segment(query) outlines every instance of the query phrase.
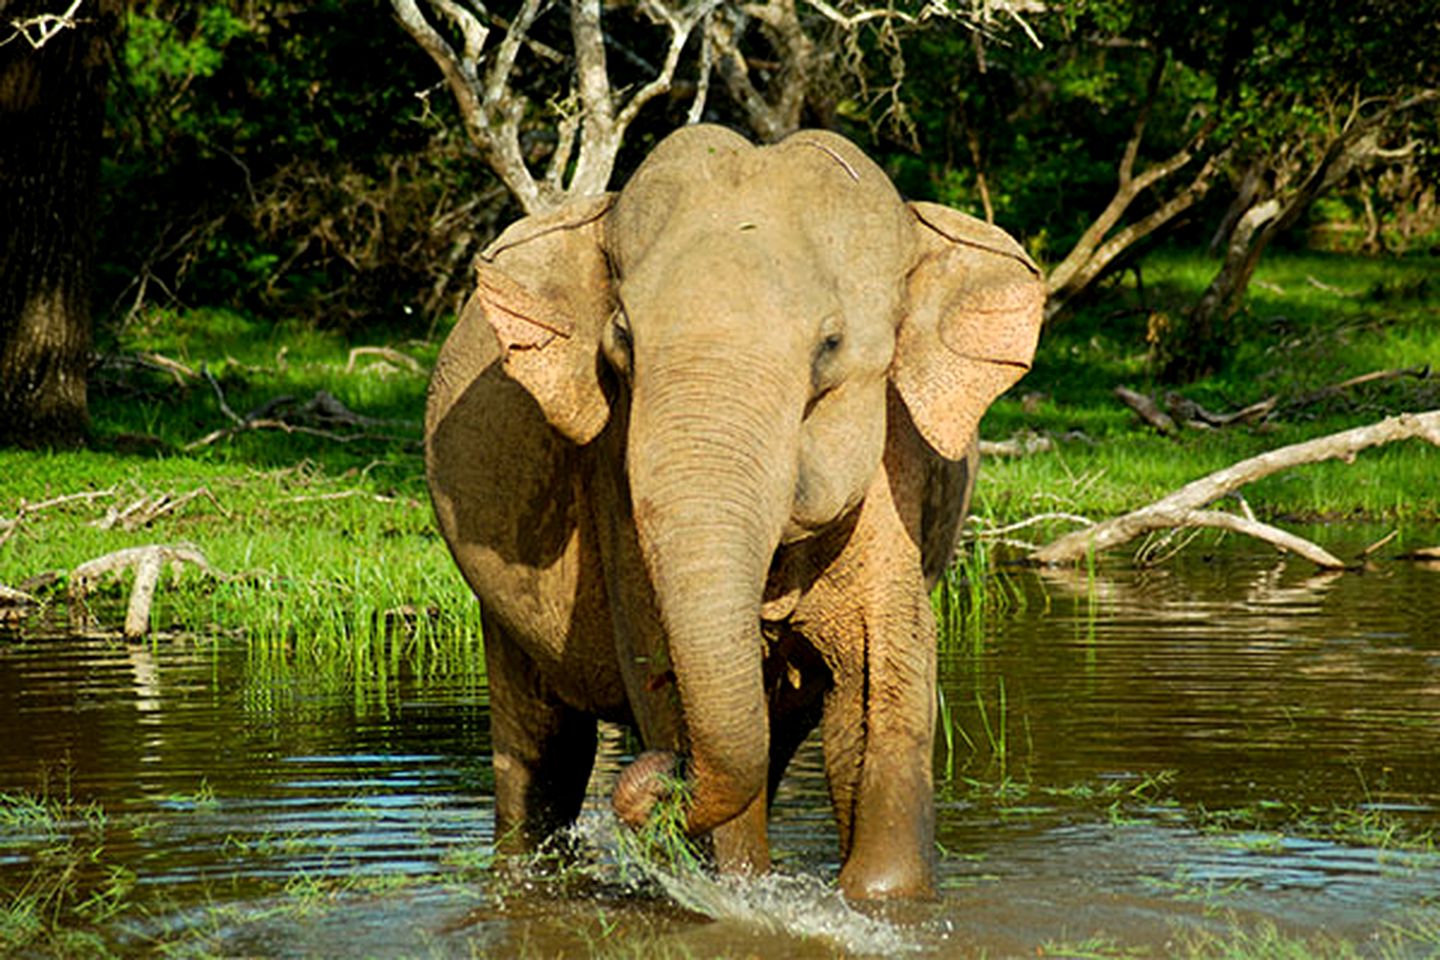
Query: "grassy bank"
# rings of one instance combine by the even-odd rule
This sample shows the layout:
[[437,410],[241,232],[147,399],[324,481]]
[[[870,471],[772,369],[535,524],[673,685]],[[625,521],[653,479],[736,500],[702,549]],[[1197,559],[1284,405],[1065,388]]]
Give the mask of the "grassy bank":
[[[433,526],[418,448],[425,382],[443,330],[428,340],[354,344],[311,330],[271,324],[222,311],[148,314],[113,337],[92,387],[96,443],[83,453],[0,453],[0,517],[16,522],[0,530],[0,583],[46,592],[35,577],[137,544],[190,542],[233,579],[211,580],[191,570],[159,593],[154,622],[167,629],[238,632],[267,650],[292,649],[348,664],[397,655],[396,635],[422,651],[477,632],[475,608]],[[1147,259],[1143,284],[1127,274],[1093,304],[1045,334],[1034,371],[985,418],[983,433],[994,440],[1031,430],[1053,438],[1053,451],[986,462],[975,511],[995,523],[1059,509],[1101,518],[1141,505],[1200,475],[1263,450],[1378,419],[1386,414],[1440,407],[1438,381],[1406,376],[1305,400],[1322,387],[1375,370],[1426,364],[1440,354],[1440,260],[1379,260],[1278,252],[1262,267],[1239,325],[1245,336],[1232,364],[1215,376],[1179,391],[1212,411],[1229,411],[1274,394],[1281,399],[1276,415],[1265,423],[1160,437],[1111,396],[1116,384],[1150,391],[1145,334],[1157,315],[1175,314],[1199,292],[1214,265],[1198,255],[1173,253]],[[1364,518],[1419,524],[1440,518],[1437,451],[1413,442],[1364,454],[1355,464],[1321,464],[1277,475],[1245,491],[1262,519]],[[107,625],[118,625],[123,588],[114,585],[93,599]],[[289,427],[238,430],[247,414]],[[46,596],[57,603],[63,597],[58,581]]]
[[[236,632],[266,651],[297,651],[331,664],[355,664],[408,651],[435,652],[457,637],[468,643],[479,633],[476,607],[434,529],[420,458],[420,421],[433,342],[400,343],[385,354],[351,354],[352,345],[315,331],[273,327],[225,312],[198,311],[181,315],[156,315],[120,334],[91,385],[96,442],[85,452],[0,453],[0,514],[13,523],[0,550],[0,583],[32,588],[60,611],[64,606],[63,582],[46,585],[47,575],[122,548],[153,543],[195,544],[227,579],[212,578],[190,568],[158,591],[153,621],[158,627],[199,633]],[[93,593],[88,603],[105,627],[119,626],[127,584],[114,583]],[[276,427],[240,430],[226,409],[242,420],[256,410]],[[314,405],[321,392],[335,401]],[[348,422],[345,411],[366,419]]]
[[[1192,303],[1214,271],[1214,263],[1194,253],[1160,253],[1146,259],[1142,285],[1132,273],[1120,278],[1100,299],[1046,331],[1033,371],[988,413],[981,430],[994,439],[1034,430],[1056,440],[1054,452],[1017,459],[992,458],[984,465],[976,510],[1006,523],[1047,510],[1067,510],[1099,519],[1141,506],[1189,481],[1251,455],[1401,413],[1440,408],[1440,379],[1410,375],[1363,384],[1317,397],[1325,388],[1368,373],[1440,363],[1440,258],[1374,260],[1328,254],[1276,252],[1263,262],[1235,328],[1239,343],[1232,362],[1214,376],[1188,386],[1168,387],[1152,382],[1146,332]],[[1259,518],[1282,521],[1359,519],[1430,523],[1440,517],[1440,483],[1435,482],[1440,451],[1414,441],[1365,453],[1352,464],[1329,462],[1277,474],[1245,489],[1244,494]],[[1183,432],[1171,439],[1141,424],[1112,394],[1121,385],[1157,396],[1173,391],[1215,413],[1230,412],[1273,396],[1279,401],[1275,412],[1263,423]]]

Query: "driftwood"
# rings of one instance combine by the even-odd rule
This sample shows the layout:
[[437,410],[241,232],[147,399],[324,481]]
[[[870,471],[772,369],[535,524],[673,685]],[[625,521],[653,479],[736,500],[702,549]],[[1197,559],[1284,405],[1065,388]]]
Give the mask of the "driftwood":
[[192,564],[206,575],[221,580],[233,579],[230,575],[214,568],[198,548],[189,544],[162,545],[157,544],[123,549],[86,562],[71,571],[68,584],[68,598],[73,618],[85,621],[83,602],[95,585],[105,578],[133,569],[134,577],[124,625],[124,636],[133,639],[145,636],[149,631],[151,606],[161,573],[168,562],[177,578],[184,564]]
[[1350,459],[1366,448],[1416,436],[1440,447],[1440,409],[1422,413],[1404,414],[1375,423],[1273,450],[1235,464],[1193,482],[1146,507],[1063,536],[1048,545],[1029,554],[1028,561],[1039,564],[1074,563],[1091,552],[1099,553],[1128,542],[1139,535],[1158,529],[1193,526],[1220,527],[1253,536],[1306,557],[1324,568],[1342,568],[1346,565],[1325,550],[1294,535],[1246,517],[1219,511],[1201,509],[1206,505],[1248,483],[1293,466],[1336,458]]
[[1397,559],[1419,561],[1429,563],[1440,562],[1440,546],[1433,546],[1420,548],[1401,554]]
[[1003,526],[991,527],[985,517],[971,516],[963,533],[965,539],[971,541],[986,541],[1032,551],[1038,549],[1038,545],[1009,537],[1010,534],[1043,523],[1058,521],[1076,523],[1084,527],[1092,526],[1094,521],[1080,515],[1063,512],[1048,512],[1029,517],[1023,520]]
[[35,606],[39,604],[39,600],[31,594],[0,583],[0,609]]

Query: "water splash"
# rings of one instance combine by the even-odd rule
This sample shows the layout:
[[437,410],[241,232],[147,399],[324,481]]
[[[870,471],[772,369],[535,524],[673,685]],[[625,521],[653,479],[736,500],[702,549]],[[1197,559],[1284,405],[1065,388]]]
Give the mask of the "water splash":
[[573,839],[598,853],[597,867],[611,873],[610,878],[636,890],[649,886],[658,890],[681,907],[712,919],[739,923],[769,934],[827,941],[850,954],[890,956],[922,949],[903,927],[882,918],[869,916],[852,907],[834,887],[815,876],[772,873],[756,878],[719,876],[684,867],[673,867],[654,858],[609,812],[586,811],[572,829]]

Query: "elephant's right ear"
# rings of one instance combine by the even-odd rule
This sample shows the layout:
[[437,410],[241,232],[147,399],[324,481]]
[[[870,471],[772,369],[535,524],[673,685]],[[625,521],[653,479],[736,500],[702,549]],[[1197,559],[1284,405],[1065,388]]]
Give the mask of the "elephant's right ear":
[[603,221],[615,198],[611,194],[572,202],[547,213],[529,216],[512,225],[476,259],[477,287],[461,314],[464,320],[478,313],[497,336],[506,373],[533,396],[550,425],[577,444],[587,443],[602,430],[609,416],[609,402],[599,382],[597,365],[601,331],[614,309],[608,264],[602,245]]

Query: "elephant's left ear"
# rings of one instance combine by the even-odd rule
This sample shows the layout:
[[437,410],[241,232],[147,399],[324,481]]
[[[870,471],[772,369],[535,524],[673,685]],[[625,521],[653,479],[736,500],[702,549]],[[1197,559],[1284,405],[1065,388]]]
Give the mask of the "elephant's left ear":
[[1029,369],[1041,325],[1046,289],[1039,269],[1012,237],[998,228],[936,203],[911,203],[918,238],[919,260],[907,279],[905,311],[898,332],[891,377],[920,433],[943,457],[962,459],[975,436],[980,418],[990,404]]

